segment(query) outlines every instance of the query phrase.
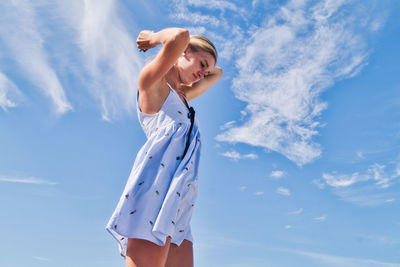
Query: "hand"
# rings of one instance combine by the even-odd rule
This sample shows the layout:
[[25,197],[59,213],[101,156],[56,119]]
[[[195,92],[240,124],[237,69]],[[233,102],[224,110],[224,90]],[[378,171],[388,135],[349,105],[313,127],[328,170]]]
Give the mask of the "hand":
[[160,43],[156,41],[155,34],[153,31],[147,30],[145,30],[140,32],[136,41],[138,49],[145,51],[152,48],[157,46]]

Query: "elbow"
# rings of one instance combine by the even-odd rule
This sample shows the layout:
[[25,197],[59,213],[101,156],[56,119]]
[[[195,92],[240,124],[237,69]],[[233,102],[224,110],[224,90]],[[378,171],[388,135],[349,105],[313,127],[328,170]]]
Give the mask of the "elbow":
[[190,35],[188,30],[186,29],[178,28],[180,29],[177,29],[175,34],[172,37],[170,41],[174,43],[177,43],[184,44],[186,47],[189,43],[190,39]]
[[189,44],[190,40],[190,35],[188,30],[186,29],[180,29],[177,34],[176,36],[176,40],[180,40],[178,41],[182,42],[186,44]]

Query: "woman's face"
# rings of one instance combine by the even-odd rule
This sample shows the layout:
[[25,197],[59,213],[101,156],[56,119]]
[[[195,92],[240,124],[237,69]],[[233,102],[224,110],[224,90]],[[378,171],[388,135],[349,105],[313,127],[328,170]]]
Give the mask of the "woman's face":
[[209,53],[202,51],[194,52],[193,53],[189,47],[182,56],[178,59],[177,64],[178,71],[180,79],[183,84],[189,85],[198,81],[204,78],[215,66],[215,60],[213,56]]

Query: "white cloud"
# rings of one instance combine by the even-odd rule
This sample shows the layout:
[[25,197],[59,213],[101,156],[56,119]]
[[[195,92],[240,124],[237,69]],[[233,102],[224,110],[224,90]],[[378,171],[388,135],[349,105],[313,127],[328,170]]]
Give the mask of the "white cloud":
[[282,178],[285,174],[285,172],[280,170],[277,170],[273,171],[270,173],[270,177],[274,179],[278,179]]
[[7,108],[12,108],[17,106],[16,98],[20,98],[22,95],[20,91],[17,86],[2,73],[0,71],[0,108],[1,108],[5,111],[7,111]]
[[263,191],[259,191],[254,193],[256,194],[254,195],[260,196],[264,194],[264,192]]
[[321,179],[316,179],[312,180],[312,183],[318,187],[320,189],[324,189],[326,185]]
[[351,185],[361,180],[367,179],[365,177],[361,176],[357,173],[353,173],[352,175],[341,175],[329,174],[323,173],[322,177],[325,181],[327,185],[334,187],[346,187]]
[[220,130],[224,130],[229,128],[233,126],[236,122],[237,121],[232,120],[234,121],[230,121],[221,126],[220,125]]
[[313,218],[313,220],[321,222],[324,222],[326,220],[327,216],[328,215],[321,215],[323,216]]
[[361,151],[357,151],[356,153],[358,158],[360,159],[364,159],[364,157],[365,157],[363,152]]
[[362,172],[357,172],[350,174],[339,174],[336,172],[322,174],[322,179],[314,183],[321,187],[328,186],[332,188],[332,192],[340,197],[344,201],[353,203],[362,206],[375,206],[387,203],[395,202],[397,193],[394,189],[391,189],[392,185],[396,184],[400,180],[399,163],[397,162],[391,162],[387,165],[375,163],[371,165]]
[[244,191],[248,188],[246,186],[242,186],[238,189],[243,192]]
[[0,182],[6,182],[17,183],[30,184],[49,185],[56,185],[57,183],[44,180],[35,178],[36,177],[8,177],[0,176]]
[[303,208],[301,208],[297,210],[289,213],[290,214],[297,215],[302,213],[303,212]]
[[39,23],[38,24],[35,8],[29,1],[0,1],[0,13],[4,23],[0,23],[0,36],[7,48],[11,53],[14,60],[19,64],[33,84],[39,88],[44,94],[52,100],[56,113],[62,114],[72,109],[71,105],[67,99],[64,89],[59,79],[57,74],[49,62],[49,57],[44,46],[45,42],[40,32]]
[[[198,12],[193,12],[189,10],[192,10],[188,8],[189,3],[187,1],[183,0],[174,0],[173,3],[174,4],[173,13],[169,15],[170,18],[174,20],[186,21],[191,23],[193,24],[197,24],[212,25],[218,27],[220,23],[220,21],[215,17],[208,15],[204,15]],[[197,2],[201,3],[198,1],[194,1],[192,2]]]
[[280,187],[278,189],[277,187],[276,193],[286,196],[290,196],[291,194],[290,195],[290,190],[288,188]]
[[254,160],[258,158],[258,156],[257,155],[252,153],[246,154],[240,154],[239,152],[235,151],[229,151],[227,152],[221,154],[221,155],[229,158],[235,161],[239,160],[240,159],[250,159]]
[[313,5],[305,1],[291,1],[266,20],[261,27],[253,29],[250,40],[246,45],[246,49],[239,58],[236,63],[239,75],[233,80],[233,90],[238,99],[247,103],[246,111],[251,117],[242,125],[230,128],[217,136],[217,140],[235,143],[239,142],[251,145],[264,147],[282,154],[299,165],[308,163],[321,156],[321,146],[313,141],[313,137],[318,134],[317,128],[321,126],[317,120],[320,114],[328,106],[318,98],[322,92],[333,85],[336,80],[355,76],[365,64],[368,52],[365,46],[365,41],[358,28],[357,20],[361,20],[364,16],[354,11],[351,17],[346,18],[343,12],[349,12],[348,8],[357,8],[350,6],[344,7],[346,1],[334,1],[326,0]]
[[361,206],[368,206],[372,207],[384,204],[393,202],[394,196],[399,195],[396,192],[384,191],[380,189],[373,185],[366,185],[362,186],[345,188],[334,188],[332,192],[340,197],[344,201],[352,203]]
[[229,9],[233,11],[237,11],[239,10],[236,5],[231,2],[227,1],[219,0],[211,0],[207,1],[197,0],[188,0],[187,3],[195,7],[202,7],[215,10],[216,9],[218,9],[222,11]]
[[[71,28],[73,32],[72,35],[76,37],[75,43],[80,47],[85,73],[86,85],[89,87],[93,97],[97,99],[101,106],[103,120],[109,120],[125,112],[130,113],[135,110],[137,86],[137,77],[144,63],[144,60],[137,50],[135,42],[131,37],[124,24],[122,15],[117,13],[117,5],[115,0],[108,0],[100,1],[88,0],[84,1],[73,0],[57,2],[57,10],[60,15]],[[136,26],[132,23],[129,29],[134,30]]]
[[394,180],[398,179],[400,176],[396,168],[391,174],[385,171],[386,166],[379,164],[375,163],[370,166],[363,174],[356,172],[352,174],[338,174],[335,172],[330,173],[332,174],[323,173],[322,176],[327,185],[337,188],[344,187],[348,187],[355,184],[370,181],[368,182],[374,181],[376,186],[383,188],[387,188],[391,186]]
[[294,227],[290,225],[285,225],[285,227],[283,228],[288,229],[292,229]]

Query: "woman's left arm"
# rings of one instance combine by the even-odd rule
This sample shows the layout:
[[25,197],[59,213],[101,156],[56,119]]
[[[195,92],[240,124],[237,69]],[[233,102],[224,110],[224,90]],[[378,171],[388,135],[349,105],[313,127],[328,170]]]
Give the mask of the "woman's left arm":
[[222,70],[221,68],[216,66],[208,75],[199,81],[190,85],[182,85],[182,87],[181,87],[185,93],[186,98],[190,101],[191,100],[199,96],[205,92],[222,77]]

